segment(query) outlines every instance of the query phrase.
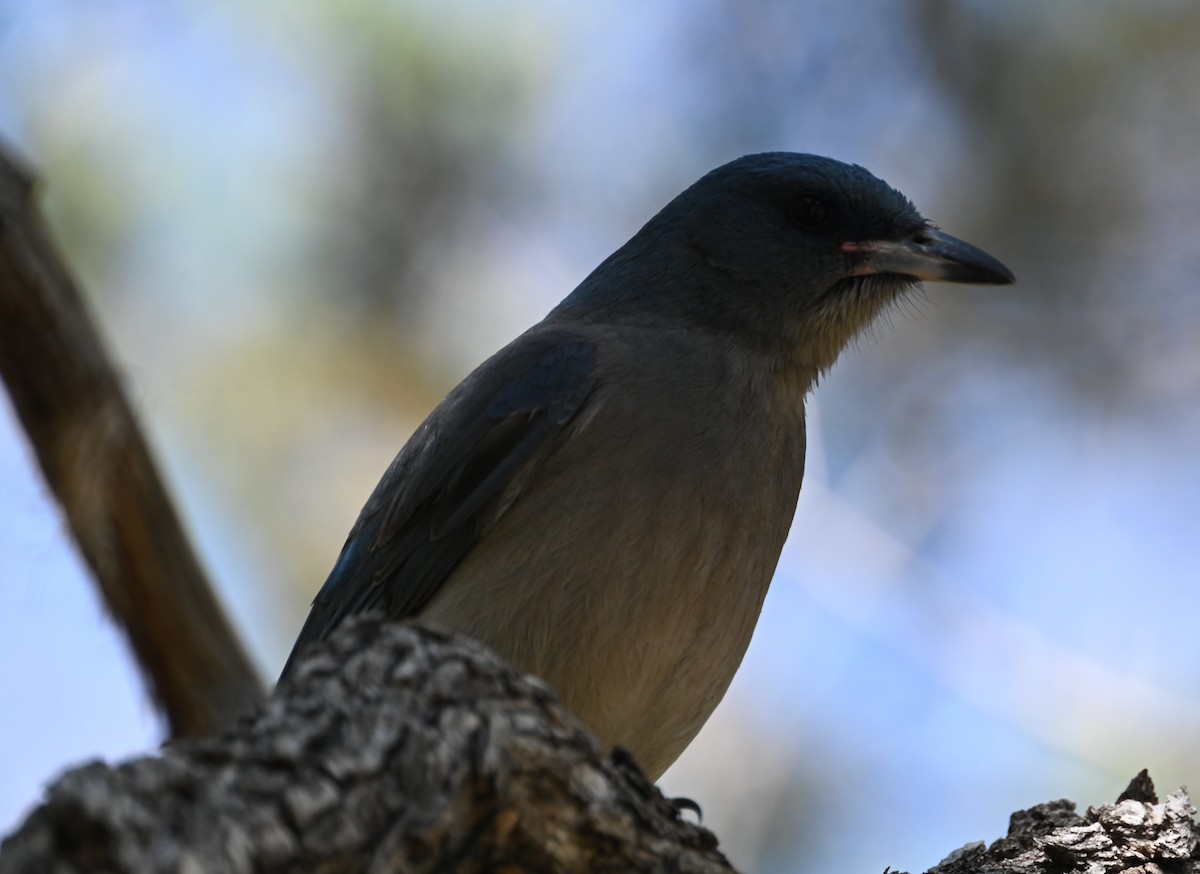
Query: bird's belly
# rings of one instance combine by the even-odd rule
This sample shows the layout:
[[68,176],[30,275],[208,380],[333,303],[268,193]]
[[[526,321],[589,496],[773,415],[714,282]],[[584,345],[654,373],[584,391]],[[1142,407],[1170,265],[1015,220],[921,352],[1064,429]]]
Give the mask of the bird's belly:
[[[469,554],[421,616],[432,624],[477,638],[519,667],[546,680],[605,744],[627,747],[650,777],[655,780],[689,743],[722,698],[748,646],[794,510],[800,474],[748,478],[745,471],[709,469],[710,477],[639,477],[617,465],[615,475],[624,478],[619,489],[610,481],[566,495],[531,488]],[[512,527],[548,532],[530,549],[528,537],[513,537]]]

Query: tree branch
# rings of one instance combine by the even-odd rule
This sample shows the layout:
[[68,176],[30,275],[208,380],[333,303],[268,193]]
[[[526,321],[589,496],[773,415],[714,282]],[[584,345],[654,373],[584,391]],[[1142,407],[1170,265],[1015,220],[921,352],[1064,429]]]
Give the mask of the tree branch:
[[597,872],[684,871],[699,874],[731,871],[711,833],[686,821],[620,750],[605,758],[595,741],[541,681],[517,672],[473,641],[368,617],[348,622],[311,652],[259,713],[219,739],[178,741],[158,755],[113,768],[96,762],[69,772],[49,787],[48,799],[0,849],[0,874],[44,872],[256,872],[448,871]]
[[1114,804],[1089,807],[1083,816],[1076,813],[1076,805],[1067,799],[1046,803],[1012,815],[1007,836],[988,846],[981,842],[963,847],[952,854],[927,874],[1062,874],[1066,872],[1139,872],[1143,874],[1200,874],[1200,831],[1194,818],[1196,811],[1183,787],[1160,803],[1148,774],[1144,769]]
[[[49,787],[47,799],[0,848],[0,874],[176,872],[465,872],[730,872],[712,834],[685,820],[619,749],[606,758],[580,723],[537,678],[516,672],[476,642],[369,616],[350,621],[313,649],[258,713],[218,739],[180,741],[161,753],[113,768],[96,762],[68,772]],[[1007,836],[986,847],[982,842],[960,848],[928,874],[1049,874],[1134,871],[1144,874],[1200,874],[1196,812],[1182,788],[1160,803],[1144,771],[1115,802],[1078,814],[1070,801],[1056,801],[1013,814]]]
[[58,255],[33,201],[33,181],[0,143],[0,371],[49,485],[62,507],[78,547],[92,571],[108,609],[126,633],[155,700],[164,708],[173,736],[200,736],[216,731],[263,699],[262,685],[206,579],[156,469],[117,374],[71,278]]

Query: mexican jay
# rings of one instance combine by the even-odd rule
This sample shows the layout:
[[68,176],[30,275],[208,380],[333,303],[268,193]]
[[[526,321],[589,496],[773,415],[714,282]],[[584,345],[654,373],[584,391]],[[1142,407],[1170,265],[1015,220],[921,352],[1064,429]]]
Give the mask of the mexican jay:
[[604,743],[626,746],[653,780],[686,748],[721,699],[746,650],[791,523],[805,466],[805,396],[857,332],[919,280],[1009,284],[1014,275],[994,257],[931,226],[904,196],[860,167],[806,154],[769,153],[745,156],[713,170],[669,203],[542,320],[479,366],[426,419],[395,458],[361,512],[295,643],[285,674],[301,652],[348,617],[369,609],[477,638],[517,666],[546,680]]

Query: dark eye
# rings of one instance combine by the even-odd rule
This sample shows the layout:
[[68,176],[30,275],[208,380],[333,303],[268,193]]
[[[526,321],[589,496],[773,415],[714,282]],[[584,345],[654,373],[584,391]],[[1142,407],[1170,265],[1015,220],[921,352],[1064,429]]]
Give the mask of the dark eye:
[[791,206],[791,219],[800,227],[806,229],[816,229],[824,225],[828,217],[828,209],[823,200],[811,195],[807,195],[794,200]]

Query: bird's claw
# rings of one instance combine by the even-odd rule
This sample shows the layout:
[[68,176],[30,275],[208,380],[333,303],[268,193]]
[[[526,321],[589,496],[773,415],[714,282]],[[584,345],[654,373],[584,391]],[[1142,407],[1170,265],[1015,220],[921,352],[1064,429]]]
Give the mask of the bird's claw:
[[675,809],[678,815],[682,816],[683,812],[688,811],[694,813],[698,822],[702,822],[703,818],[702,810],[699,804],[695,801],[686,797],[676,797],[667,799],[668,803]]

